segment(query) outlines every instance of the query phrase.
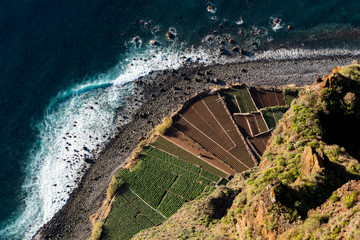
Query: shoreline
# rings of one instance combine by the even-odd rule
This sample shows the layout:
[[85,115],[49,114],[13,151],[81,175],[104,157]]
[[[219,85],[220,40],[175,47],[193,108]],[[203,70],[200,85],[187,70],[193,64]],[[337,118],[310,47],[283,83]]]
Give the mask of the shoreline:
[[[119,170],[139,142],[140,137],[147,137],[152,128],[161,122],[162,118],[170,115],[182,106],[185,102],[198,94],[214,86],[239,83],[251,86],[282,86],[290,84],[301,86],[310,84],[318,77],[329,73],[331,69],[339,65],[349,64],[357,56],[328,56],[324,57],[304,58],[285,60],[268,60],[264,59],[245,62],[221,64],[206,66],[185,66],[175,71],[166,71],[156,72],[148,76],[143,77],[136,81],[140,89],[138,94],[143,95],[144,103],[139,107],[131,122],[122,127],[117,135],[106,144],[94,163],[86,172],[77,188],[71,193],[70,198],[61,210],[47,223],[40,229],[33,239],[87,239],[91,233],[91,225],[88,217],[97,211],[100,205],[106,196],[106,189],[113,174]],[[119,111],[119,118],[124,117]]]

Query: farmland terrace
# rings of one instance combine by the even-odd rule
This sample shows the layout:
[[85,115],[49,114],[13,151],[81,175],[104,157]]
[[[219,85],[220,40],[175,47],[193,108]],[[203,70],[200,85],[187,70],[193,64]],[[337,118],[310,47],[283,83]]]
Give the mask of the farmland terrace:
[[201,196],[208,195],[219,185],[226,184],[235,173],[244,171],[256,166],[271,136],[271,132],[284,111],[289,107],[285,105],[286,92],[291,92],[294,97],[294,91],[267,90],[242,86],[234,86],[230,88],[217,91],[210,94],[200,94],[188,102],[172,119],[171,124],[162,135],[157,136],[144,147],[136,157],[136,167],[121,169],[116,178],[122,183],[113,199],[111,210],[102,227],[101,239],[128,239],[141,230],[160,224],[175,213],[183,204]]
[[[237,63],[202,66],[191,63],[180,69],[154,72],[137,80],[134,84],[137,94],[131,99],[131,104],[118,112],[118,122],[126,122],[133,119],[115,132],[111,139],[104,147],[98,157],[94,158],[91,167],[85,174],[78,186],[71,194],[70,198],[61,210],[46,224],[39,231],[33,239],[88,239],[94,226],[89,220],[89,216],[97,212],[102,203],[108,201],[106,188],[114,175],[120,171],[142,139],[148,139],[153,128],[161,122],[162,117],[169,116],[178,110],[183,104],[196,96],[200,93],[212,89],[235,84],[246,84],[250,86],[285,86],[290,83],[294,86],[304,86],[313,82],[317,77],[327,74],[333,66],[348,64],[353,60],[353,56],[337,56],[330,58],[313,58],[285,60],[265,60]],[[181,151],[186,157],[186,162],[220,178],[216,182],[212,181],[205,187],[202,193],[207,194],[206,190],[225,182],[220,179],[225,179],[237,172],[198,143],[180,131],[183,140],[173,141],[171,146],[179,152],[184,148],[179,147],[181,142],[187,142],[187,149],[192,151]],[[282,115],[286,108],[274,107],[256,109],[251,104],[251,98],[240,100],[234,98],[238,88],[227,89],[233,103],[231,108],[226,96],[226,91],[218,92],[225,103],[233,118],[233,113],[247,113],[261,111],[271,134],[271,130],[276,126],[276,120]],[[141,203],[154,211],[150,213],[162,213],[160,208],[152,206],[138,193],[130,187],[130,188]],[[296,90],[291,89],[285,93],[285,102],[288,106],[297,94]],[[117,197],[124,190],[128,189],[129,183],[125,183],[110,201],[114,203]],[[241,127],[237,126],[245,141],[250,143],[252,136],[245,135]],[[171,156],[180,158],[181,154],[173,151],[161,149]],[[141,211],[141,206],[136,206],[142,214],[133,216],[150,216],[145,211]],[[255,142],[254,147],[250,149],[253,153],[257,148]],[[135,231],[128,231],[128,238]],[[248,92],[248,88],[242,88],[242,92]],[[134,106],[140,107],[137,111],[133,111]],[[166,201],[171,203],[169,193]],[[113,208],[108,218],[115,213]],[[166,188],[165,192],[174,192],[170,189]],[[103,219],[109,225],[111,220]],[[153,146],[160,150],[158,146],[153,142]],[[137,228],[137,230],[147,227],[147,225]],[[207,176],[202,182],[206,185]],[[158,224],[154,219],[153,222],[154,226]],[[163,135],[166,140],[171,139]],[[210,163],[206,166],[206,159]],[[189,138],[193,143],[188,142]]]

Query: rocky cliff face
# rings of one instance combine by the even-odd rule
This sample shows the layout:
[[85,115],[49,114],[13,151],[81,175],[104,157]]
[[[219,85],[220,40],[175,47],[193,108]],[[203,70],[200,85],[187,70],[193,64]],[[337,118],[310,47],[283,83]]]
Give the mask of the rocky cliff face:
[[205,239],[359,239],[360,234],[359,225],[360,218],[359,207],[360,175],[359,152],[360,116],[360,65],[355,63],[349,66],[335,68],[330,75],[316,80],[314,84],[304,89],[299,99],[294,102],[273,133],[258,168],[238,175],[224,188],[218,189],[211,195],[187,204],[176,214],[159,226],[136,235],[134,239],[175,239],[180,238]]

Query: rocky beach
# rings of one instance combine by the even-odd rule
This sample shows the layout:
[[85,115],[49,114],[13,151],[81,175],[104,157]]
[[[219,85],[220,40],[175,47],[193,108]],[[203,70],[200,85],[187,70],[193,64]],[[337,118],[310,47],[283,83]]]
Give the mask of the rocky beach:
[[[306,58],[286,60],[257,60],[207,66],[196,65],[191,63],[177,70],[166,70],[152,73],[135,81],[136,93],[129,101],[128,106],[118,113],[118,121],[132,120],[120,129],[105,146],[97,158],[88,160],[93,163],[85,174],[77,188],[71,193],[70,198],[62,209],[46,224],[41,228],[33,239],[87,239],[91,233],[90,215],[94,214],[99,208],[106,195],[106,189],[112,177],[125,163],[134,149],[142,139],[148,137],[149,133],[165,116],[169,116],[182,107],[184,103],[198,94],[212,89],[234,84],[244,84],[251,86],[281,87],[287,85],[293,84],[297,86],[311,85],[317,77],[321,77],[327,74],[336,66],[350,64],[358,56],[329,56],[321,58]],[[134,111],[130,115],[131,109],[139,109]]]

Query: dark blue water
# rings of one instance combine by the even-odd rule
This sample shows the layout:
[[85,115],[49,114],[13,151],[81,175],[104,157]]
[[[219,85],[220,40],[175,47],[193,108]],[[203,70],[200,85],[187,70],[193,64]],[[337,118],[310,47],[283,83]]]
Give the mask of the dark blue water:
[[[280,48],[341,49],[356,50],[360,37],[360,3],[348,0],[338,1],[333,0],[309,1],[252,0],[243,1],[227,0],[205,1],[133,0],[129,1],[121,0],[54,1],[44,0],[2,0],[0,4],[0,186],[0,229],[1,239],[22,239],[27,231],[26,239],[52,215],[45,208],[51,208],[43,197],[54,193],[45,187],[47,176],[66,174],[66,167],[47,173],[58,166],[57,160],[73,158],[57,149],[61,144],[59,138],[69,129],[63,126],[73,125],[74,119],[82,122],[84,132],[101,126],[86,121],[94,116],[87,112],[78,110],[91,101],[99,101],[100,105],[97,114],[105,119],[103,127],[109,128],[116,121],[115,116],[116,110],[124,105],[125,96],[131,93],[131,87],[120,83],[129,81],[151,69],[164,68],[172,64],[181,64],[175,60],[167,65],[160,60],[169,54],[173,57],[184,52],[187,47],[193,46],[195,50],[204,45],[206,51],[218,48],[217,43],[204,41],[207,35],[224,38],[231,34],[239,46],[256,54],[260,51]],[[158,61],[148,65],[140,64],[135,68],[129,65],[134,56],[148,57],[154,54],[158,56]],[[164,34],[172,27],[177,35],[176,41],[167,41]],[[154,49],[148,42],[154,38],[162,44]],[[139,36],[143,43],[131,43],[134,36]],[[277,16],[281,22],[276,26],[272,22]],[[90,139],[79,139],[80,144],[86,144]],[[207,11],[207,6],[213,6],[214,12]],[[93,135],[104,133],[94,130]],[[147,67],[146,71],[142,72],[141,67]],[[51,142],[53,146],[42,146]],[[23,218],[28,221],[22,222],[18,219]],[[292,30],[287,30],[288,25],[292,26]]]

